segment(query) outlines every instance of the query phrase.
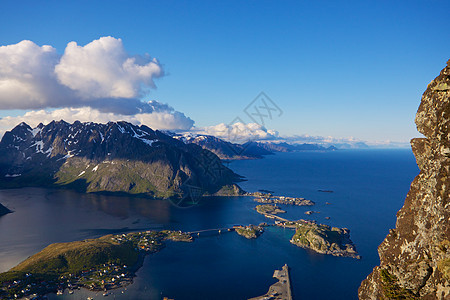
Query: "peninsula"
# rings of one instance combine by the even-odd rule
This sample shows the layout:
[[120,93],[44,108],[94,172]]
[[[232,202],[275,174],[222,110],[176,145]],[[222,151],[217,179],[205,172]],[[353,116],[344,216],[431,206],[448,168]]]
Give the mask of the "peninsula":
[[136,271],[141,265],[145,255],[157,252],[164,248],[166,240],[189,242],[193,241],[192,235],[178,231],[166,231],[149,231],[115,235],[108,235],[95,239],[91,239],[66,243],[59,243],[51,244],[40,252],[30,257],[9,271],[0,274],[0,298],[12,299],[30,296],[34,297],[51,293],[61,294],[66,287],[71,293],[75,289],[81,287],[96,291],[105,291],[125,286],[131,284]]

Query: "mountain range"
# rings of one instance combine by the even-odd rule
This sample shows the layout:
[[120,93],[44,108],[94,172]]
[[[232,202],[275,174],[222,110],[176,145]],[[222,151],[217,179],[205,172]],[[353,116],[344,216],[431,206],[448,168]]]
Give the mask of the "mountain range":
[[243,144],[233,143],[224,140],[210,135],[193,135],[189,133],[184,135],[178,134],[172,134],[173,137],[187,143],[195,144],[216,154],[220,159],[225,160],[252,159],[258,159],[262,158],[266,155],[271,155],[277,152],[282,152],[311,151],[328,151],[337,150],[337,148],[333,146],[326,147],[318,144],[310,144],[306,143],[300,144],[291,144],[284,142],[271,142],[249,141]]
[[62,121],[53,121],[47,125],[39,124],[35,129],[23,122],[10,131],[5,133],[0,143],[0,188],[30,186],[71,188],[85,192],[110,192],[132,194],[141,194],[162,198],[182,198],[192,194],[193,189],[198,194],[212,194],[223,191],[241,192],[240,188],[235,184],[243,179],[223,165],[220,159],[213,153],[193,143],[185,143],[160,131],[155,131],[144,125],[138,126],[125,122],[110,122],[106,124],[76,122],[72,124]]

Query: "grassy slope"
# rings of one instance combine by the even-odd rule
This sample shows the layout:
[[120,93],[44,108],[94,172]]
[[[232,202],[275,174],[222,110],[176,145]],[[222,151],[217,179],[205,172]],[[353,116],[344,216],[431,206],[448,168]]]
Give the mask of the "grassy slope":
[[36,277],[41,277],[47,279],[52,279],[57,276],[63,274],[78,274],[82,271],[88,270],[107,263],[115,263],[123,265],[132,265],[136,263],[138,259],[138,253],[135,247],[132,243],[127,243],[119,244],[111,240],[112,235],[109,235],[96,239],[66,243],[59,243],[51,244],[40,252],[30,257],[9,271],[4,273],[0,274],[0,282],[12,280],[22,279],[26,273],[31,273]]
[[58,179],[57,184],[62,185],[67,185],[76,187],[77,181],[80,181],[80,186],[87,186],[87,192],[99,192],[103,191],[118,192],[123,192],[133,194],[147,194],[165,198],[169,197],[174,195],[171,185],[172,175],[170,169],[157,163],[152,164],[138,161],[118,160],[114,160],[107,163],[96,163],[86,159],[72,158],[67,161],[60,169],[56,176]]

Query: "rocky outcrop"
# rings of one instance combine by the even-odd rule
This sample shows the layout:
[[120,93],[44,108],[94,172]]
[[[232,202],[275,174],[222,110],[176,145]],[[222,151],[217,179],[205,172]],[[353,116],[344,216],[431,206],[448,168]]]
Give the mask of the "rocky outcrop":
[[56,186],[72,188],[87,192],[109,192],[146,195],[165,198],[172,197],[186,198],[195,190],[196,197],[202,194],[214,194],[225,186],[233,186],[241,178],[222,164],[219,158],[213,153],[194,144],[186,144],[163,133],[144,126],[136,126],[126,122],[111,122],[104,124],[76,122],[72,124],[61,121],[54,121],[45,126],[41,124],[34,129],[23,122],[4,135],[0,144],[0,187],[47,186]]
[[418,130],[427,138],[418,138],[411,141],[412,148],[418,165],[420,169],[420,173],[413,181],[403,207],[397,214],[396,228],[391,230],[378,249],[380,260],[380,266],[375,267],[372,273],[363,281],[359,291],[359,299],[450,299],[450,59],[446,67],[441,72],[428,86],[424,93],[415,120]]

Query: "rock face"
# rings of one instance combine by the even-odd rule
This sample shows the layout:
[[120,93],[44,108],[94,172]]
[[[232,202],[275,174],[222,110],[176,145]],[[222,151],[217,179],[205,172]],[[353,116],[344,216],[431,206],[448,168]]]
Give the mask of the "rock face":
[[41,124],[34,129],[23,122],[4,135],[0,144],[0,187],[47,186],[63,186],[87,192],[118,192],[130,194],[143,194],[156,197],[186,197],[193,189],[202,193],[213,194],[225,186],[233,186],[241,177],[224,166],[216,155],[194,144],[186,144],[159,131],[155,131],[145,126],[136,126],[126,122],[111,122],[107,124],[85,123],[77,122],[70,124],[63,121],[54,121],[45,126]]
[[418,138],[411,141],[412,148],[418,165],[420,169],[420,173],[413,181],[403,207],[397,214],[396,229],[392,229],[378,249],[381,262],[363,282],[359,290],[359,299],[450,299],[450,120],[450,59],[446,67],[441,72],[429,85],[424,93],[415,120],[418,130],[427,138]]

